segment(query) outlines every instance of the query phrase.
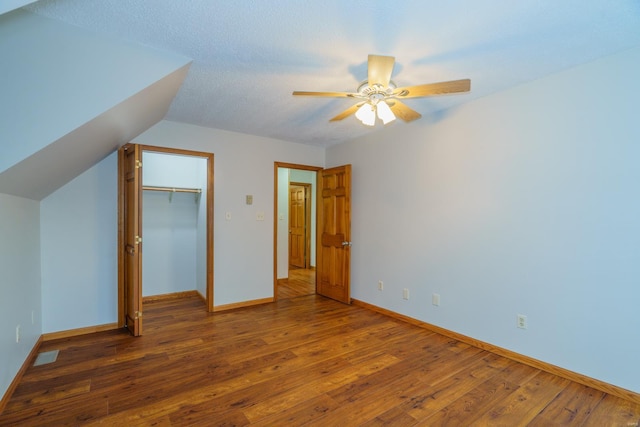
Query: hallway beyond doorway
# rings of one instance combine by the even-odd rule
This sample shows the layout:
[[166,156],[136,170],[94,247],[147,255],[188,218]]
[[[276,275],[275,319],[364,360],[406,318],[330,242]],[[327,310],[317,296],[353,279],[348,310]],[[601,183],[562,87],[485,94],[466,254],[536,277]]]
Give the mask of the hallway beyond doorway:
[[289,278],[278,279],[277,298],[280,299],[285,299],[314,294],[316,290],[315,285],[315,269],[289,269]]

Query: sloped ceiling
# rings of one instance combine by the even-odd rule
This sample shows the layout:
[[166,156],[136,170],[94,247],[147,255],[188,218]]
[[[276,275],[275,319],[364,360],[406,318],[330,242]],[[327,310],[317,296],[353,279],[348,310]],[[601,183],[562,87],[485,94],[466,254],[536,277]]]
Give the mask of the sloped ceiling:
[[0,137],[0,192],[40,200],[104,158],[108,154],[163,119],[188,70],[190,58],[91,32],[66,23],[18,10],[0,16],[0,52],[2,76],[0,80]]
[[[353,91],[366,76],[366,60],[369,53],[396,56],[396,66],[392,77],[398,85],[404,86],[464,78],[471,78],[473,88],[469,94],[408,100],[406,104],[423,114],[422,120],[437,120],[441,111],[531,80],[632,47],[640,45],[640,1],[622,0],[613,3],[607,0],[447,1],[438,0],[392,1],[353,0],[269,0],[192,0],[185,2],[169,0],[42,0],[27,7],[33,12],[114,37],[171,51],[195,60],[166,117],[170,120],[314,145],[327,146],[377,131],[361,124],[351,117],[340,122],[329,123],[329,119],[351,105],[354,101],[347,99],[292,97],[292,90],[327,91]],[[398,121],[386,126],[413,126]]]
[[31,3],[35,2],[35,0],[4,0],[0,5],[0,14],[3,14],[21,7]]
[[0,193],[10,194],[35,200],[41,200],[113,152],[119,147],[151,127],[163,118],[171,101],[175,95],[187,72],[189,66],[185,66],[174,72],[63,136],[0,174]]

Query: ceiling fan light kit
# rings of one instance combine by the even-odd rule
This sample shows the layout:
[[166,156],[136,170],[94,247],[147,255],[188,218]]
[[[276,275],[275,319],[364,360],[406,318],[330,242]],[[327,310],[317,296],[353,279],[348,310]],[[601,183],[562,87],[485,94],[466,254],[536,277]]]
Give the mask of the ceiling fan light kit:
[[382,120],[385,125],[395,120],[396,118],[389,106],[384,100],[376,105],[377,115],[380,120]]
[[390,80],[396,58],[390,56],[368,55],[368,79],[362,82],[354,93],[342,92],[320,92],[294,91],[293,96],[340,97],[354,98],[362,101],[333,117],[330,121],[339,121],[353,114],[366,126],[375,126],[377,116],[385,125],[394,121],[397,117],[407,122],[419,119],[421,115],[400,101],[400,99],[423,97],[446,94],[466,92],[470,91],[470,80],[466,79],[398,88],[394,82]]

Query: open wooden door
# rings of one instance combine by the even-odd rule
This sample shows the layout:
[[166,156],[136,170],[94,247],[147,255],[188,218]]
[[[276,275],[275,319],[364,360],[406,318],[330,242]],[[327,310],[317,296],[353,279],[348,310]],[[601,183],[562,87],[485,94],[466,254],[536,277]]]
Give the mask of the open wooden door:
[[122,264],[120,280],[124,299],[120,321],[124,323],[133,336],[138,336],[142,335],[142,297],[141,293],[142,273],[142,261],[141,252],[142,248],[141,227],[141,208],[140,204],[142,188],[141,169],[141,153],[140,146],[135,144],[127,144],[120,148],[118,154],[120,195],[121,199],[120,210],[119,259]]
[[351,164],[321,171],[318,217],[319,241],[319,248],[317,256],[317,285],[316,290],[318,294],[334,299],[347,304],[351,304],[350,293],[350,218]]

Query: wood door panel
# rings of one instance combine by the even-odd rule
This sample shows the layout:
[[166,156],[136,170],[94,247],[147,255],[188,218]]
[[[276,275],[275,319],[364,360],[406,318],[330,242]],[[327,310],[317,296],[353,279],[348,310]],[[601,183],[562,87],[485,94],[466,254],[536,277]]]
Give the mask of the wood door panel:
[[298,185],[291,185],[289,191],[290,196],[289,201],[289,263],[290,267],[299,268],[307,268],[306,261],[307,256],[306,251],[306,218],[307,214],[306,209],[306,195],[305,187]]
[[322,295],[345,303],[350,304],[350,199],[351,169],[350,165],[323,170],[321,174],[321,205],[319,222],[320,242],[317,261],[318,275],[317,292]]
[[321,242],[323,246],[342,247],[342,242],[346,241],[345,239],[345,235],[341,233],[337,234],[331,234],[324,232],[321,238]]
[[119,160],[124,206],[121,207],[124,217],[121,247],[124,272],[123,276],[124,308],[124,321],[132,335],[137,336],[142,335],[142,297],[141,293],[142,263],[141,253],[142,249],[141,234],[141,191],[142,186],[141,177],[141,151],[139,146],[134,144],[128,144],[119,149]]

